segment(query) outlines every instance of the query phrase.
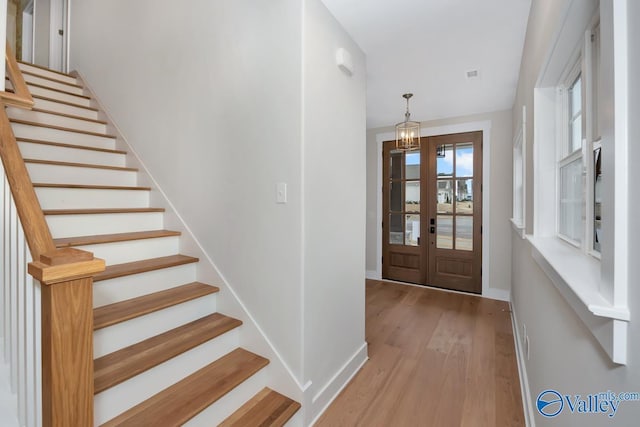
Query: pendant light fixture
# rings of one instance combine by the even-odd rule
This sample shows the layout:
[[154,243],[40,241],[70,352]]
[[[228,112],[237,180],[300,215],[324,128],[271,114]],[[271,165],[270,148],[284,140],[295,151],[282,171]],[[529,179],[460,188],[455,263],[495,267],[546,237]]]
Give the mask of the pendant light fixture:
[[404,151],[420,150],[420,122],[412,121],[410,119],[409,104],[409,99],[414,95],[410,93],[407,93],[402,95],[406,100],[407,105],[405,115],[405,121],[395,125],[396,131],[396,149]]

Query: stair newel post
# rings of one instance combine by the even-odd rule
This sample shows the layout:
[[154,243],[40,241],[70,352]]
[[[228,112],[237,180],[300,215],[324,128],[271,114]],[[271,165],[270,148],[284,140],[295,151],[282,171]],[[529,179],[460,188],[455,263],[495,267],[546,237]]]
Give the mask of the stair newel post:
[[93,276],[105,269],[104,260],[94,258],[92,253],[71,248],[66,248],[42,254],[39,260],[29,264],[29,273],[41,283],[42,323],[42,398],[43,426],[62,427],[74,426],[81,427],[93,425],[93,399],[94,395],[93,368],[93,298],[92,294]]

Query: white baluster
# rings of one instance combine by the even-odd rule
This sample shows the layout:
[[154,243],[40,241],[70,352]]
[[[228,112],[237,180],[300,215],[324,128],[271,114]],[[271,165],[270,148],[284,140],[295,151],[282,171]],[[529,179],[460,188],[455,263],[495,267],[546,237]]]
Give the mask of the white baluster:
[[41,427],[42,400],[41,391],[42,387],[41,366],[41,307],[40,284],[34,281],[27,271],[27,266],[32,259],[7,181],[1,162],[0,169],[2,180],[0,187],[0,262],[0,286],[0,363],[6,363],[8,381],[14,396],[12,400],[16,406],[16,421],[7,418],[0,421],[0,425],[18,425],[28,427]]
[[10,197],[11,205],[10,203],[9,233],[10,231],[9,239],[10,243],[9,250],[10,260],[8,268],[9,272],[10,304],[10,331],[11,335],[10,346],[11,346],[10,353],[11,385],[12,390],[15,394],[17,390],[18,376],[18,315],[17,311],[18,303],[18,297],[17,292],[18,288],[17,259],[17,232],[18,224],[17,211],[13,202],[13,197]]
[[0,240],[0,268],[2,268],[0,275],[0,282],[2,289],[0,289],[0,308],[2,311],[0,314],[0,344],[1,346],[0,363],[4,363],[6,359],[5,349],[7,348],[6,338],[7,336],[6,330],[7,300],[7,295],[5,271],[5,244],[6,240],[5,236],[6,212],[5,208],[6,204],[5,198],[7,183],[2,166],[0,161],[0,170],[2,170],[2,184],[0,188],[0,236],[2,240]]
[[26,325],[27,309],[28,305],[26,299],[26,283],[25,276],[27,273],[26,269],[25,248],[25,238],[21,222],[18,219],[17,236],[17,249],[16,253],[17,265],[16,265],[18,280],[17,279],[18,313],[18,357],[17,372],[18,384],[17,388],[18,404],[18,412],[21,425],[26,425],[26,402],[27,398],[26,391],[26,373],[27,369],[26,360],[26,352],[27,332]]
[[3,203],[3,220],[2,224],[3,232],[3,239],[2,244],[3,250],[2,267],[3,295],[4,303],[3,307],[4,329],[3,338],[4,336],[4,354],[3,358],[5,363],[10,362],[10,353],[11,327],[10,316],[11,312],[10,307],[11,302],[10,295],[10,272],[9,268],[10,258],[10,237],[9,228],[10,208],[11,204],[10,199],[10,193],[6,176],[4,180]]

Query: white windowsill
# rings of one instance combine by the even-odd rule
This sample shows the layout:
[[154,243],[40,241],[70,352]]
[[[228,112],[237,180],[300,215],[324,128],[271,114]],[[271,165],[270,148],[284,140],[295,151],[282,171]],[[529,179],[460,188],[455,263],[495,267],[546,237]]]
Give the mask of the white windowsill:
[[628,307],[614,306],[600,294],[599,289],[601,273],[599,260],[579,251],[575,248],[555,237],[538,237],[531,235],[525,236],[533,246],[533,256],[536,261],[558,289],[563,296],[569,290],[593,315],[617,320],[630,321],[630,313]]
[[510,221],[514,230],[517,232],[522,239],[525,239],[525,228],[524,224],[520,223],[520,222],[513,218],[511,218]]

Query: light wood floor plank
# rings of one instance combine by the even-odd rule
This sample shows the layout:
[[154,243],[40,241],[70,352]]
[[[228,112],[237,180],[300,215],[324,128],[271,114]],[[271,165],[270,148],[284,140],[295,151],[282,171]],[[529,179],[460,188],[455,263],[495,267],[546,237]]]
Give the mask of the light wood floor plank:
[[366,336],[370,360],[336,399],[315,425],[319,427],[359,426],[490,427],[524,427],[524,419],[509,307],[507,303],[485,299],[479,297],[393,283],[368,280],[366,298]]

